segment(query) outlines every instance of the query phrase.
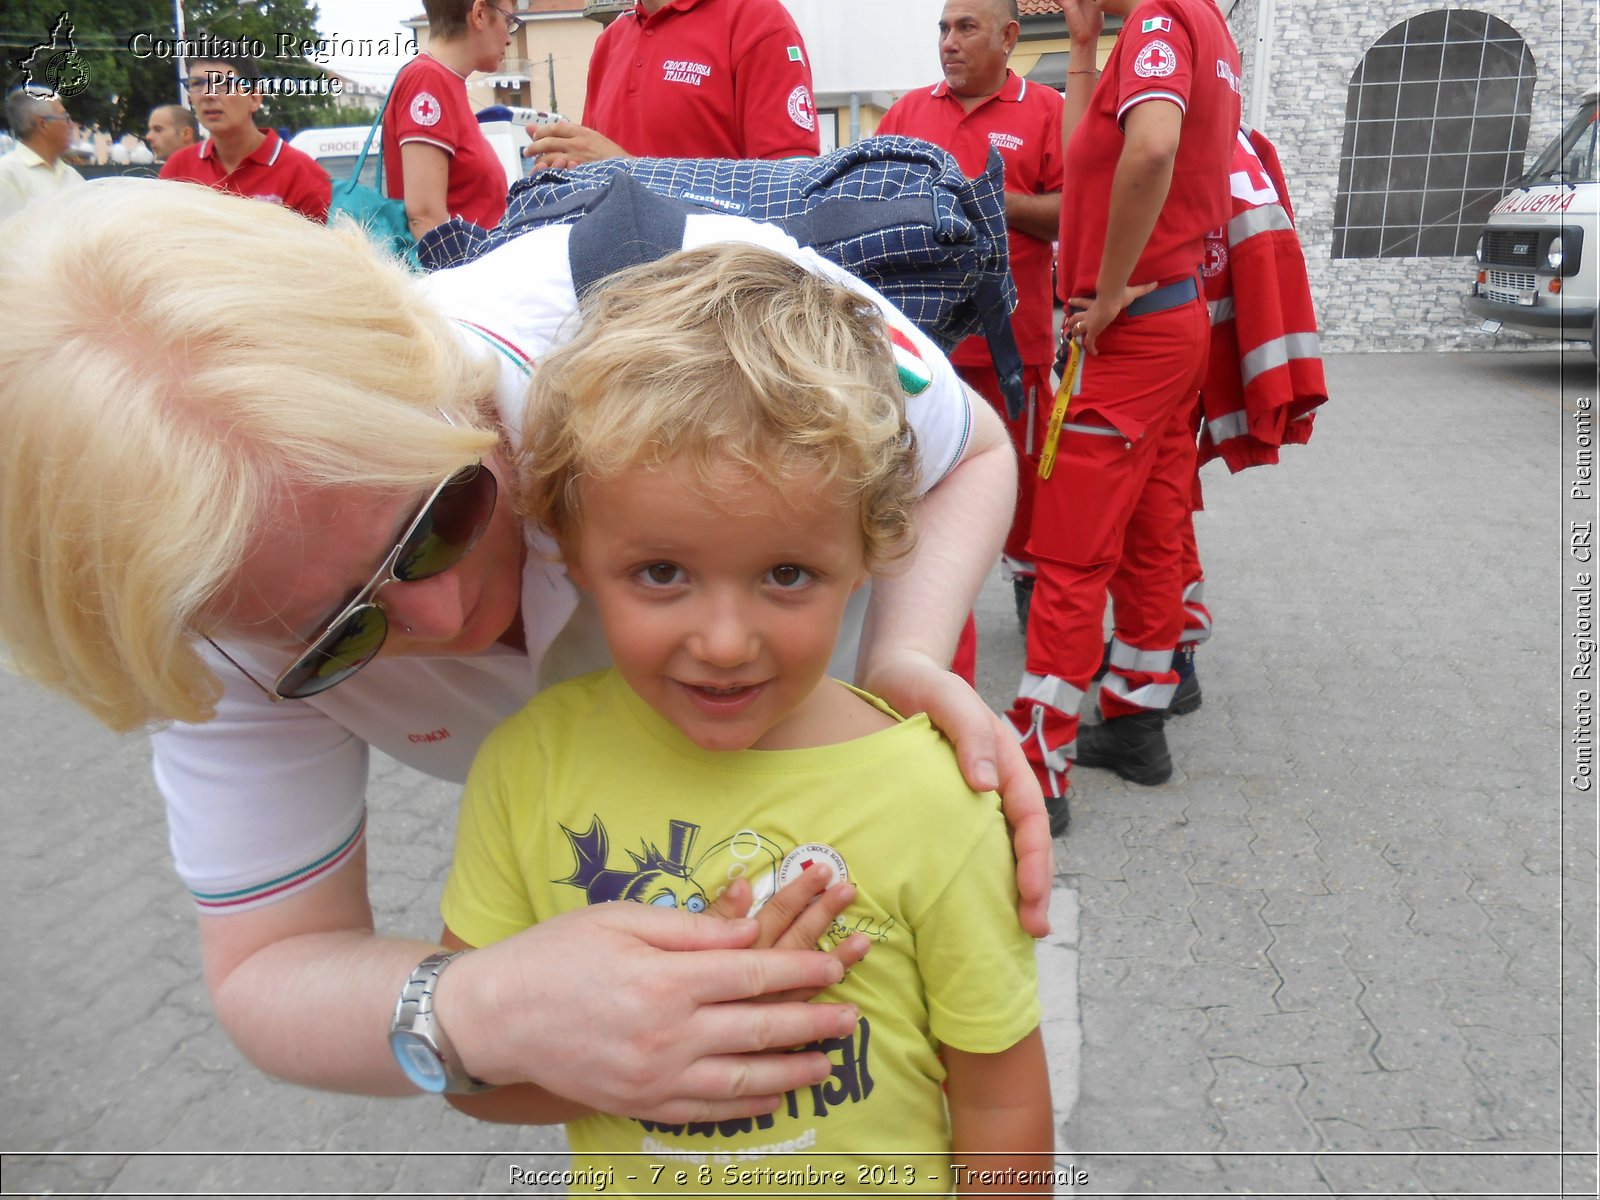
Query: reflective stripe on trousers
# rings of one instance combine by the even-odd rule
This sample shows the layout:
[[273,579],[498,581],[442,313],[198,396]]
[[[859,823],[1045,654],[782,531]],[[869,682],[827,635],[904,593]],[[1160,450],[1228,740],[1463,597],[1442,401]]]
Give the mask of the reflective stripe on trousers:
[[1018,698],[1047,705],[1068,716],[1078,714],[1086,692],[1055,676],[1025,673],[1019,685]]
[[1180,646],[1195,646],[1208,640],[1213,630],[1213,620],[1204,602],[1204,579],[1194,581],[1185,587],[1182,598],[1186,625],[1180,637]]
[[1160,675],[1170,669],[1174,650],[1170,648],[1147,651],[1141,650],[1113,637],[1110,646],[1109,666],[1124,672],[1140,672]]
[[[1167,708],[1171,703],[1176,691],[1177,683],[1151,683],[1131,690],[1122,676],[1113,671],[1105,676],[1102,682],[1102,693],[1108,693],[1125,701],[1129,704],[1144,709],[1159,710]],[[1167,652],[1167,659],[1170,666],[1171,652]]]

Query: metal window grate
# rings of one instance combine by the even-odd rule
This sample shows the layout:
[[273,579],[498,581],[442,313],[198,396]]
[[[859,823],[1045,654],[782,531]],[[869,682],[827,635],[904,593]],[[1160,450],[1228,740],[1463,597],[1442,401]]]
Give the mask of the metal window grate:
[[1536,73],[1533,59],[1520,34],[1503,20],[1472,10],[1453,9],[1425,12],[1392,28],[1370,48],[1351,78],[1334,219],[1334,258],[1447,256],[1470,254],[1488,211],[1521,174]]

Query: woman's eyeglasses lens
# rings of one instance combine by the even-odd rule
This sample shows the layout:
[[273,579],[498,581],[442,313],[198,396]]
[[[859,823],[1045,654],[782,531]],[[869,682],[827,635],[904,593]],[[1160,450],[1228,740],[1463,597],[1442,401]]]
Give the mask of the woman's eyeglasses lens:
[[[446,572],[462,561],[483,534],[494,509],[498,489],[492,472],[476,464],[454,474],[413,520],[388,575],[400,583],[421,581]],[[381,647],[388,631],[388,620],[377,600],[372,600],[356,607],[324,632],[305,652],[285,669],[273,690],[284,699],[306,698],[333,687],[369,663]]]
[[238,90],[239,76],[217,73],[209,76],[195,76],[185,79],[183,83],[184,89],[193,94],[205,94],[209,93],[228,94]]

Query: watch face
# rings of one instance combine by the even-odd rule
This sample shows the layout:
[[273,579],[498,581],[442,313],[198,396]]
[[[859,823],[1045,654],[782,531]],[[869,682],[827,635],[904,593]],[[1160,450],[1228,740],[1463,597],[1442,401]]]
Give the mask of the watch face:
[[430,1093],[443,1093],[447,1084],[446,1071],[436,1052],[425,1040],[406,1030],[394,1030],[389,1036],[391,1048],[400,1066],[410,1080],[419,1088]]

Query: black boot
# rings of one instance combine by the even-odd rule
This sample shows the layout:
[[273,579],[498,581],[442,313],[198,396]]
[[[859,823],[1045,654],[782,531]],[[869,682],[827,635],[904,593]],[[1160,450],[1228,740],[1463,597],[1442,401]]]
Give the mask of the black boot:
[[1163,730],[1164,714],[1157,710],[1147,710],[1105,720],[1102,724],[1081,727],[1077,737],[1075,761],[1079,767],[1094,767],[1112,770],[1125,779],[1146,786],[1160,785],[1171,778],[1173,766]]
[[1202,693],[1195,670],[1195,646],[1190,645],[1180,647],[1174,652],[1172,664],[1179,677],[1179,681],[1172,701],[1166,709],[1166,716],[1186,715],[1200,709],[1202,702]]
[[1058,797],[1046,796],[1045,801],[1049,822],[1051,837],[1058,838],[1067,832],[1070,822],[1070,812],[1066,793]]
[[1036,579],[1035,575],[1018,575],[1012,579],[1017,618],[1022,632],[1026,634],[1031,605]]
[[1109,638],[1105,644],[1101,662],[1091,680],[1100,681],[1110,670],[1110,662],[1112,642]]

